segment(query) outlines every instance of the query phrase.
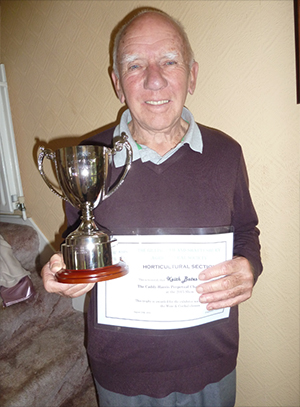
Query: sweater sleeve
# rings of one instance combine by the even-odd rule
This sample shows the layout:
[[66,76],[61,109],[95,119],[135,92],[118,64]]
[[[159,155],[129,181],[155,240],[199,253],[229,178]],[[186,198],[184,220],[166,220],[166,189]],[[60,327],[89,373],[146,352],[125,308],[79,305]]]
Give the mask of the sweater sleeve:
[[252,202],[249,190],[249,184],[247,171],[242,151],[238,168],[234,196],[234,201],[232,217],[234,229],[234,256],[242,256],[248,259],[252,266],[254,274],[254,284],[257,280],[262,271],[262,266],[260,254],[259,231],[257,227],[258,222],[258,218]]

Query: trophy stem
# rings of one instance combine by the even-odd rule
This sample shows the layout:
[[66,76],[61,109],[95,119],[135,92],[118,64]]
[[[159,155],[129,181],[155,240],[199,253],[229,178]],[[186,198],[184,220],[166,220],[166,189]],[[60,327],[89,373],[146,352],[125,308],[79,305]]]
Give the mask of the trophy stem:
[[93,207],[91,203],[86,201],[84,206],[83,204],[81,208],[82,213],[81,220],[82,221],[78,229],[82,232],[83,232],[88,235],[92,235],[94,231],[99,231],[98,227],[97,226],[94,221],[93,211]]

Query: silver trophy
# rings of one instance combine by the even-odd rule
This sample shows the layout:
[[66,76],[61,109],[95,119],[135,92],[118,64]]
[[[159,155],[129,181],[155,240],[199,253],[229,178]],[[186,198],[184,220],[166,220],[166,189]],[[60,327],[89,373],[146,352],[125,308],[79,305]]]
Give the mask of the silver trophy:
[[[117,241],[96,227],[94,220],[93,210],[103,201],[112,195],[122,184],[131,166],[132,158],[132,150],[125,133],[123,133],[112,149],[103,146],[89,145],[62,148],[54,151],[40,147],[41,151],[38,158],[38,169],[43,179],[52,192],[81,210],[81,224],[76,230],[69,234],[62,245],[62,252],[66,267],[55,274],[58,281],[71,284],[78,283],[86,283],[102,281],[120,277],[128,273],[126,265],[121,259],[117,264],[112,264],[112,244]],[[125,146],[127,153],[126,162],[122,175],[117,183],[110,188],[109,183],[112,165],[113,156],[116,152],[121,151]],[[51,160],[55,166],[57,177],[62,193],[58,192],[44,173],[43,164],[44,158]]]

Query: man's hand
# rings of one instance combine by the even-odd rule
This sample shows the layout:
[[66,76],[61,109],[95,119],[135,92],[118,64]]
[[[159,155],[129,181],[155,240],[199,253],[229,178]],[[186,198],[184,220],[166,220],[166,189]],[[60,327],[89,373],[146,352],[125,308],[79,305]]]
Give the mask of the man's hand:
[[[235,306],[248,299],[251,297],[254,283],[254,277],[250,263],[245,257],[234,257],[233,259],[208,268],[201,272],[198,277],[200,281],[204,282],[195,288],[200,295],[199,300],[202,303],[208,303],[207,308],[209,310]],[[219,279],[208,282],[204,281],[223,276]]]
[[41,273],[45,289],[50,293],[55,293],[60,295],[74,298],[82,295],[86,293],[92,289],[95,283],[81,284],[72,284],[58,283],[54,274],[63,268],[65,268],[65,264],[61,253],[57,253],[52,256],[50,260],[43,268]]

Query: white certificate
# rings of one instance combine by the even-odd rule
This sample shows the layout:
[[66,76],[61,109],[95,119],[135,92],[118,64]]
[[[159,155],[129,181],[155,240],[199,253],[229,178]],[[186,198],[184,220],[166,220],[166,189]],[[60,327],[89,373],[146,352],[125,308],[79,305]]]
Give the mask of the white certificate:
[[200,303],[196,288],[201,282],[198,278],[200,271],[208,267],[232,258],[233,246],[233,232],[219,234],[197,235],[117,235],[117,252],[114,248],[115,259],[122,258],[127,264],[129,268],[129,274],[120,278],[98,283],[97,290],[97,322],[101,324],[142,329],[167,330],[187,328],[218,320],[229,316],[229,308],[208,311],[205,304]]

